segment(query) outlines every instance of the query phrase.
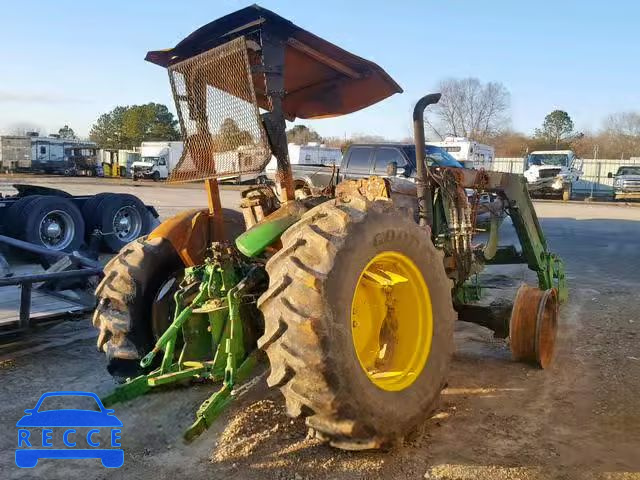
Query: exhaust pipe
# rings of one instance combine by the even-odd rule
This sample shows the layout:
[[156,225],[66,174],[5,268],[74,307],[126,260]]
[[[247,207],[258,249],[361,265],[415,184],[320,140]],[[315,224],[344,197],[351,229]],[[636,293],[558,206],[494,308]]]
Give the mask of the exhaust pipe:
[[428,167],[425,161],[425,143],[424,120],[424,112],[427,106],[438,103],[441,97],[441,93],[435,93],[424,96],[416,103],[413,113],[414,139],[416,154],[417,192],[418,202],[419,226],[432,226],[433,214],[433,207],[431,195],[431,188],[428,178]]

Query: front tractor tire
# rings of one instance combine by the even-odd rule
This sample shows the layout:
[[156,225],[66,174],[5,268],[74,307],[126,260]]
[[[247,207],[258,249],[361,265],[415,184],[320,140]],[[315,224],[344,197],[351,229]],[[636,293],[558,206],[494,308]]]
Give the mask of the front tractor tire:
[[260,297],[258,305],[265,318],[265,333],[258,343],[268,356],[271,366],[268,384],[279,388],[284,395],[288,414],[295,417],[302,415],[316,436],[339,448],[354,450],[386,448],[425,420],[435,407],[444,384],[453,347],[453,322],[455,317],[451,297],[451,284],[445,273],[442,253],[435,248],[428,234],[403,212],[394,208],[392,202],[383,200],[371,202],[354,197],[348,204],[332,200],[311,210],[282,236],[283,248],[270,259],[266,266],[270,279],[269,289]]
[[129,243],[105,266],[103,279],[95,291],[98,304],[93,317],[93,325],[100,331],[96,346],[107,355],[107,371],[116,378],[127,378],[140,373],[139,360],[152,349],[154,343],[170,324],[173,304],[172,296],[184,268],[184,264],[169,241],[162,238],[156,238],[149,240],[145,237]]
[[[175,310],[174,294],[183,276],[185,265],[168,238],[157,237],[153,238],[142,237],[125,245],[105,266],[103,279],[97,288],[95,294],[98,304],[93,317],[93,325],[99,329],[98,348],[106,353],[107,361],[107,369],[115,378],[126,378],[141,373],[139,362],[153,347],[156,342],[172,322]],[[225,236],[227,240],[232,241],[246,229],[242,213],[229,209],[223,209]]]

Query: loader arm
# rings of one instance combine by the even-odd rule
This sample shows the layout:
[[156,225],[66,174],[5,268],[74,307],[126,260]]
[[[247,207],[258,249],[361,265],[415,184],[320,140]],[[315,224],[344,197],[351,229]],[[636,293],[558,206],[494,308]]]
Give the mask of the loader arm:
[[519,176],[514,176],[506,186],[504,193],[508,200],[508,211],[521,244],[523,254],[530,269],[537,271],[540,287],[546,289],[553,287],[553,279],[554,263],[562,263],[555,255],[549,252],[546,240],[527,190],[524,178]]
[[[565,301],[568,297],[563,261],[556,254],[549,251],[545,237],[529,195],[524,177],[520,175],[500,172],[482,172],[481,183],[485,186],[485,190],[497,193],[506,199],[506,207],[515,229],[522,248],[521,254],[512,246],[498,248],[494,256],[490,259],[485,260],[485,264],[509,264],[526,263],[530,269],[537,273],[539,286],[543,291],[555,287],[558,291],[558,297],[561,302]],[[460,174],[462,178],[462,186],[466,188],[475,188],[479,184],[478,172],[474,170],[462,169]]]

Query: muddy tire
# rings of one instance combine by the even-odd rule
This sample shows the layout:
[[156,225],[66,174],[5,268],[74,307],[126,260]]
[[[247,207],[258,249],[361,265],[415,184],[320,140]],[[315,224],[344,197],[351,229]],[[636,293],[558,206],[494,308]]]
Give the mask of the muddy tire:
[[[158,320],[154,311],[157,307],[158,294],[161,289],[169,291],[172,278],[176,278],[184,268],[183,262],[168,240],[157,238],[149,240],[142,238],[128,244],[105,266],[103,279],[95,291],[98,305],[93,317],[93,325],[99,329],[98,348],[106,353],[108,370],[113,376],[125,378],[135,375],[140,372],[138,362],[152,347],[155,341],[169,325],[170,318]],[[164,307],[163,311],[171,311],[171,308]]]
[[[98,349],[105,352],[107,357],[107,369],[114,377],[126,378],[140,373],[139,360],[150,351],[156,341],[171,323],[175,309],[173,299],[173,295],[182,276],[185,266],[172,245],[168,240],[160,238],[149,239],[143,237],[126,245],[104,268],[104,278],[96,290],[98,305],[93,317],[93,324],[100,331],[97,343]],[[234,210],[223,209],[226,238],[232,240],[245,230],[243,214]],[[108,199],[106,195],[101,200]]]
[[[386,448],[428,418],[435,407],[444,384],[453,347],[453,323],[455,316],[451,299],[451,283],[445,273],[442,254],[433,245],[428,234],[388,201],[367,202],[361,199],[352,199],[348,205],[331,200],[311,210],[282,236],[283,248],[270,259],[266,266],[270,279],[269,289],[259,299],[258,305],[264,316],[266,332],[257,345],[266,351],[271,365],[268,384],[282,390],[289,416],[305,416],[307,426],[320,438],[339,448],[354,450]],[[431,300],[433,326],[431,346],[426,364],[409,386],[398,391],[389,391],[376,386],[362,367],[355,349],[352,331],[352,300],[362,272],[378,254],[390,251],[401,253],[414,263],[427,286]]]

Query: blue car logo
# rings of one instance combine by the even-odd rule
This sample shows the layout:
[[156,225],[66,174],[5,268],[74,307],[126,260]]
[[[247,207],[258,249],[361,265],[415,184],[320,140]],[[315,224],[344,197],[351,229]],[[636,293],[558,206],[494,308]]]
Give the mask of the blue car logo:
[[[124,462],[124,453],[120,443],[122,422],[114,415],[114,410],[105,408],[96,394],[89,392],[65,391],[61,392],[49,392],[42,395],[34,408],[25,410],[26,415],[17,422],[18,432],[18,447],[15,452],[15,464],[21,468],[34,468],[39,459],[82,459],[89,458],[100,459],[105,468],[120,468]],[[53,397],[62,397],[55,400],[63,403],[72,398],[84,400],[94,400],[99,410],[64,408],[49,410],[42,408],[43,401]],[[60,438],[63,445],[54,445],[54,433]],[[108,440],[103,439],[107,430]]]

